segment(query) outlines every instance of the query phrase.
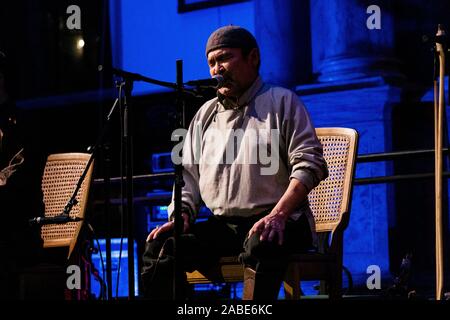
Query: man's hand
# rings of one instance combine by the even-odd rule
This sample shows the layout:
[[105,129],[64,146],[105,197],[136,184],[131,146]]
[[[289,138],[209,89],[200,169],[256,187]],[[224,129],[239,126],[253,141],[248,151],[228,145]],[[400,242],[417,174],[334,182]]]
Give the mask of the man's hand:
[[308,193],[306,188],[298,179],[292,178],[287,189],[277,204],[272,210],[270,214],[256,222],[249,232],[248,238],[255,233],[260,233],[260,241],[274,241],[275,237],[277,237],[279,245],[282,245],[284,238],[285,223],[291,213],[297,208],[298,204],[306,198]]
[[[152,240],[158,237],[160,233],[163,233],[171,230],[174,229],[174,220],[167,222],[161,226],[158,226],[151,231],[147,238],[147,242]],[[189,221],[189,217],[186,213],[182,213],[183,221],[184,219],[183,233],[186,233],[189,229],[190,225]]]
[[285,223],[288,217],[288,215],[279,210],[274,211],[274,209],[270,214],[262,218],[257,222],[253,226],[250,230],[248,236],[249,237],[256,233],[260,233],[260,241],[274,241],[277,237],[278,244],[282,245],[284,237]]

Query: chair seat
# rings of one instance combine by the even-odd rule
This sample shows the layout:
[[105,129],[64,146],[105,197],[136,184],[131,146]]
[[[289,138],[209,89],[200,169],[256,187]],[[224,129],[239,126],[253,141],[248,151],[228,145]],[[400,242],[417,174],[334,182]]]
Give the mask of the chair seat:
[[233,282],[238,282],[243,281],[244,276],[244,272],[243,267],[239,261],[237,256],[228,256],[226,257],[221,257],[217,266],[217,268],[210,269],[206,271],[202,271],[196,270],[192,272],[187,272],[187,279],[188,283],[210,283]]
[[[238,282],[243,281],[244,275],[244,270],[242,265],[238,260],[238,256],[228,256],[226,257],[221,257],[218,264],[217,268],[206,270],[208,271],[202,271],[196,270],[192,272],[187,272],[187,279],[189,283],[207,283],[230,282]],[[294,264],[299,263],[305,266],[305,274],[307,276],[309,267],[306,265],[315,264],[331,263],[336,260],[336,255],[332,254],[326,254],[315,252],[309,252],[311,253],[293,254],[289,257],[289,262]]]

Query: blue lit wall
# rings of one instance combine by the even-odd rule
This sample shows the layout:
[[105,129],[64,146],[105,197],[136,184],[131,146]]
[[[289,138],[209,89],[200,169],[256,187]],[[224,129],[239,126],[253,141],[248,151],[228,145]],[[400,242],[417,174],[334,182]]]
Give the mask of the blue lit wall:
[[[112,238],[111,241],[111,255],[112,293],[112,297],[127,297],[128,295],[128,243],[128,239]],[[96,247],[99,251],[91,256],[93,266],[98,272],[98,279],[92,273],[90,280],[91,282],[90,293],[98,299],[106,299],[107,292],[106,281],[106,239],[99,239],[95,246],[100,245],[100,247]],[[139,291],[139,278],[140,274],[138,268],[137,246],[134,242],[134,270],[135,294],[138,295]],[[102,282],[104,285],[104,291],[101,290]],[[123,241],[121,247],[121,241]]]
[[[149,77],[165,81],[176,82],[175,60],[183,59],[185,80],[209,77],[204,48],[209,34],[220,26],[228,24],[240,25],[254,32],[253,2],[247,2],[179,14],[177,10],[177,0],[160,1],[156,0],[110,0],[111,13],[113,58],[113,64],[117,67],[128,71],[140,73]],[[161,88],[143,83],[136,83],[134,93],[139,94],[146,94],[157,91],[161,91]]]

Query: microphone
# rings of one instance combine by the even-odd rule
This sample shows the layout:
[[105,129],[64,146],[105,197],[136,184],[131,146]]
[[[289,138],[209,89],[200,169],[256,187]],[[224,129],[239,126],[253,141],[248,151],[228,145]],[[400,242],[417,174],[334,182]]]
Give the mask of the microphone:
[[65,215],[60,215],[52,217],[36,217],[29,220],[29,225],[31,226],[35,225],[42,226],[40,225],[55,224],[64,224],[70,222],[77,222],[83,220],[82,218],[76,217],[73,218],[68,215],[63,214]]
[[205,87],[212,87],[218,89],[222,87],[224,85],[225,81],[224,77],[221,75],[216,75],[211,78],[205,79],[194,80],[186,82],[186,85],[192,86]]

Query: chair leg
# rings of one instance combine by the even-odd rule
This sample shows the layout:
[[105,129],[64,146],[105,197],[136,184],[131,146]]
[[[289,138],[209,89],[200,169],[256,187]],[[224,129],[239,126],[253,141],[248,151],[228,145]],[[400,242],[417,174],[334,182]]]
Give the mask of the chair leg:
[[342,268],[338,266],[334,267],[331,273],[331,278],[329,282],[329,298],[334,300],[335,299],[341,299],[342,297]]
[[248,267],[245,267],[244,272],[244,282],[243,295],[242,299],[245,300],[253,300],[254,295],[255,279],[256,272],[252,269]]
[[301,295],[300,283],[300,279],[298,271],[293,268],[289,267],[286,273],[284,282],[283,282],[285,297],[286,300],[299,300]]
[[285,280],[283,283],[284,287],[285,299],[288,300],[299,300],[303,294],[300,288],[300,281],[290,282],[292,281]]

